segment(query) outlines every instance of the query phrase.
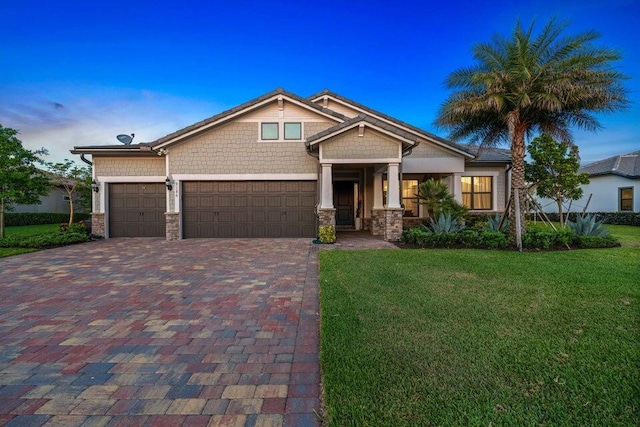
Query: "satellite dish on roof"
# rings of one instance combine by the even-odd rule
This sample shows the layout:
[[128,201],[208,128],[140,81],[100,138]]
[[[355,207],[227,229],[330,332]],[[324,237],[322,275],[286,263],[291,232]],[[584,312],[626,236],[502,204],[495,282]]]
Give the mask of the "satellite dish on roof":
[[117,139],[122,143],[126,145],[130,145],[132,141],[135,136],[136,135],[132,133],[130,136],[125,134],[123,134],[117,135]]

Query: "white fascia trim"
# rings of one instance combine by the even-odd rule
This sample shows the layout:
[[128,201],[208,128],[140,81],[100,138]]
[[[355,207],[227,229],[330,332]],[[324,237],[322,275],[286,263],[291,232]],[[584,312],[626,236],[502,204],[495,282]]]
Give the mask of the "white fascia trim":
[[310,147],[311,146],[318,144],[326,140],[336,137],[336,136],[351,130],[358,127],[362,124],[366,127],[377,130],[379,132],[387,135],[394,139],[403,141],[412,146],[416,145],[416,142],[391,132],[379,127],[366,122],[358,121],[349,126],[344,128],[337,132],[329,134],[310,143]]
[[100,182],[111,183],[134,183],[157,182],[164,182],[167,176],[99,176],[98,179]]
[[438,141],[425,134],[403,126],[371,112],[348,103],[333,97],[330,95],[323,95],[312,100],[311,101],[315,103],[316,101],[324,98],[325,96],[335,102],[365,114],[369,116],[385,122],[395,127],[397,127],[405,131],[442,147],[472,159],[476,157],[472,155],[456,148]]
[[251,105],[245,109],[236,112],[193,130],[164,142],[153,146],[153,151],[183,139],[187,138],[191,136],[230,120],[241,115],[243,115],[250,111],[257,109],[276,100],[281,97],[292,103],[311,111],[313,111],[334,121],[339,123],[343,121],[339,118],[318,110],[311,108],[307,105],[282,94],[277,94],[256,104]]
[[295,174],[275,173],[273,174],[173,174],[174,180],[183,181],[287,181],[318,180],[318,173],[303,173]]
[[387,164],[392,163],[398,164],[402,163],[402,158],[387,158],[379,159],[381,158],[367,159],[359,158],[357,159],[323,159],[318,162],[321,164],[362,164],[383,163]]

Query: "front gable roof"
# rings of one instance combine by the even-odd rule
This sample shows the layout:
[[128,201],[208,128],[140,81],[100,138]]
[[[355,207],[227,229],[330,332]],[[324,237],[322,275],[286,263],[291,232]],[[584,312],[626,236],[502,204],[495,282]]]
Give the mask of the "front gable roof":
[[418,144],[420,140],[415,135],[404,131],[397,127],[393,126],[386,122],[366,115],[367,114],[361,114],[356,117],[320,132],[307,138],[306,143],[309,150],[313,150],[320,143],[355,128],[362,126],[371,128],[383,133],[390,135],[400,140],[405,148],[409,148]]
[[628,154],[615,156],[591,163],[580,168],[579,173],[587,173],[591,176],[610,175],[616,175],[632,179],[640,179],[640,151],[636,151]]
[[409,133],[412,133],[426,140],[442,147],[456,152],[468,158],[474,158],[474,155],[468,151],[466,147],[456,144],[410,124],[392,117],[352,100],[338,94],[327,89],[325,89],[307,98],[311,101],[317,103],[325,99],[330,99],[338,103],[351,108],[373,118],[388,122],[390,124]]
[[170,134],[150,143],[153,147],[158,149],[193,135],[207,130],[214,126],[224,123],[234,118],[247,113],[279,99],[287,100],[304,108],[312,110],[334,121],[339,122],[346,120],[346,116],[321,106],[281,88],[275,90],[226,111],[220,113]]

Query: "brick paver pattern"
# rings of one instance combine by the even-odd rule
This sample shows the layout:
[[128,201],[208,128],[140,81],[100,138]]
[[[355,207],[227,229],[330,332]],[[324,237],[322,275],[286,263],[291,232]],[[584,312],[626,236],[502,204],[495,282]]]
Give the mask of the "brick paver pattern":
[[320,406],[317,251],[308,239],[199,239],[171,242],[158,239],[113,239],[0,259],[0,425],[15,426],[63,425],[72,426],[166,425],[171,426],[317,426]]

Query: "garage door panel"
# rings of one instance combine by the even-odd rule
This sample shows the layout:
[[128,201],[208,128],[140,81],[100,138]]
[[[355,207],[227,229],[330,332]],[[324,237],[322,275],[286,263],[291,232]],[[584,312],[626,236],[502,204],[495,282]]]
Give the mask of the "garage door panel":
[[[229,182],[183,182],[183,229],[185,238],[198,237],[315,237],[315,198],[316,186],[315,182],[278,181],[233,181]],[[205,211],[210,211],[205,215],[194,215]],[[206,223],[207,228],[201,227],[202,223]]]
[[109,187],[109,237],[165,237],[165,230],[166,191],[164,183],[111,183]]

